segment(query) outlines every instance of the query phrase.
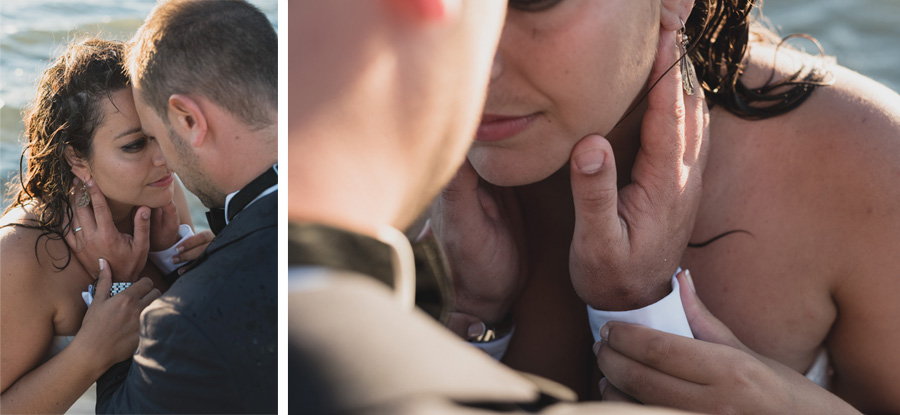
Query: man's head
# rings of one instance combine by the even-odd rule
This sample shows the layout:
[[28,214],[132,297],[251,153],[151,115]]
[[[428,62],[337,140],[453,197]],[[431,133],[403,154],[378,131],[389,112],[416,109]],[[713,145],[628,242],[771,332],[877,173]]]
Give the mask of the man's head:
[[[135,102],[145,132],[158,139],[169,164],[180,176],[185,184],[206,206],[222,206],[226,194],[238,189],[255,177],[244,180],[245,174],[230,174],[235,167],[228,164],[239,150],[257,175],[276,160],[275,124],[277,117],[277,36],[269,20],[256,7],[242,0],[210,1],[169,0],[157,6],[132,40],[125,66],[134,87]],[[242,147],[248,145],[252,147],[246,153]]]
[[[330,180],[330,188],[339,188],[349,193],[346,198],[357,202],[371,200],[378,203],[365,203],[368,213],[359,217],[401,227],[408,225],[458,169],[471,142],[480,117],[493,58],[505,14],[506,0],[378,0],[361,2],[357,0],[308,0],[291,3],[289,110],[291,186],[303,186],[295,192],[305,195],[302,203],[290,203],[290,216],[297,220],[317,219],[308,197],[317,185],[326,193],[322,180]],[[347,209],[333,191],[324,197],[333,199],[332,207],[321,210]]]

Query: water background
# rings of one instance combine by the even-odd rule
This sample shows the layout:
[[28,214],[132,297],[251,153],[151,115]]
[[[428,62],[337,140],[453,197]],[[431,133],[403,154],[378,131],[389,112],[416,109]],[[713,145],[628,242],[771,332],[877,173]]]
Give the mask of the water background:
[[[782,36],[794,33],[804,33],[815,37],[823,46],[826,54],[836,57],[838,63],[872,78],[884,84],[894,90],[900,92],[900,18],[900,0],[812,0],[808,1],[788,0],[763,0],[761,11],[777,28]],[[806,51],[816,52],[811,45]]]
[[[3,195],[0,210],[10,204],[6,192],[8,181],[18,174],[24,128],[22,119],[23,111],[33,98],[41,74],[72,40],[85,35],[92,35],[107,39],[129,40],[157,2],[154,0],[97,0],[83,1],[61,0],[1,0],[0,5],[0,183]],[[186,192],[195,228],[209,229],[204,213],[206,209],[190,192]],[[277,30],[278,0],[249,0],[265,13]]]

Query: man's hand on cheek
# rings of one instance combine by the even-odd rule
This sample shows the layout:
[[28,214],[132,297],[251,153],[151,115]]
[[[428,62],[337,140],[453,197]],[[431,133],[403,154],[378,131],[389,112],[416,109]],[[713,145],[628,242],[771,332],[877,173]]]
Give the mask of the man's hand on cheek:
[[570,255],[570,275],[577,294],[589,305],[597,309],[612,311],[636,309],[649,305],[662,298],[671,291],[670,279],[678,267],[692,230],[701,195],[701,181],[708,151],[709,131],[708,110],[701,90],[694,95],[684,95],[678,66],[666,72],[678,56],[672,32],[662,32],[659,55],[651,74],[651,80],[661,79],[648,94],[648,106],[641,127],[641,146],[633,167],[631,183],[621,189],[617,188],[615,161],[609,141],[598,135],[585,136],[573,149],[571,161],[571,181],[575,207],[576,221]]
[[150,251],[160,251],[168,249],[179,240],[178,234],[180,222],[178,213],[175,205],[174,200],[161,207],[152,209],[150,224]]
[[[150,209],[144,206],[137,208],[133,220],[134,236],[119,232],[115,225],[105,197],[99,188],[90,178],[82,191],[81,180],[75,179],[74,189],[69,196],[74,215],[65,235],[65,240],[75,256],[92,276],[99,275],[99,258],[105,258],[112,264],[117,264],[110,270],[117,281],[136,281],[144,267],[148,258],[149,242]],[[77,202],[85,191],[89,194],[91,203],[86,206],[80,206]]]
[[469,329],[486,323],[490,326],[505,321],[509,310],[525,283],[525,272],[523,248],[522,223],[516,196],[512,188],[495,187],[481,180],[472,166],[466,160],[453,180],[437,198],[431,212],[431,226],[435,236],[444,248],[452,274],[452,287],[454,299],[449,325],[457,334],[466,339],[471,338]]

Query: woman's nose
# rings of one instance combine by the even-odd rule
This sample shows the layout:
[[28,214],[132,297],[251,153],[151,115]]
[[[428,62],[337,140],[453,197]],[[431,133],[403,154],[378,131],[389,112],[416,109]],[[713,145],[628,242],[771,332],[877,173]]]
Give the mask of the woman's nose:
[[161,149],[157,140],[151,140],[150,146],[151,146],[152,161],[154,166],[166,166],[166,160]]

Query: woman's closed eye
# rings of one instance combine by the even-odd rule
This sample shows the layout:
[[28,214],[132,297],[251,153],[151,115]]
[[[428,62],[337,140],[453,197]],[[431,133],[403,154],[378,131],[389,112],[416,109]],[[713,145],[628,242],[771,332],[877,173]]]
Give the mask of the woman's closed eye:
[[527,12],[539,12],[550,8],[561,2],[563,0],[508,0],[508,7],[517,10]]
[[130,153],[135,153],[139,152],[145,148],[149,139],[149,138],[145,136],[141,136],[141,137],[121,147],[125,152]]

